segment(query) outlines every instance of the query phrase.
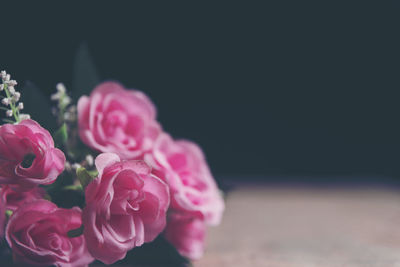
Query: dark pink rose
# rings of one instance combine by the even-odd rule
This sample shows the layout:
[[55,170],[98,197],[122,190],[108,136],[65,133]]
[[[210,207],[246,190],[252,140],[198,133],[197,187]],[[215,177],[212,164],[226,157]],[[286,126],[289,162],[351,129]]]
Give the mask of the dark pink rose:
[[58,208],[54,203],[44,200],[39,200],[19,207],[10,218],[6,228],[6,239],[14,255],[14,259],[29,265],[50,266],[50,265],[70,267],[77,266],[87,266],[93,259],[87,250],[83,235],[72,238],[67,236],[68,231],[81,227],[81,212],[79,208],[66,209]]
[[192,260],[200,259],[203,255],[205,246],[206,226],[204,220],[197,217],[183,215],[177,213],[173,213],[168,216],[168,220],[166,228],[164,234],[165,238],[176,248],[181,255],[186,257]]
[[84,233],[90,253],[97,259],[105,263],[110,264],[125,257],[127,251],[146,242],[151,242],[164,230],[166,222],[166,214],[169,204],[169,197],[168,186],[158,178],[151,174],[151,169],[145,162],[132,160],[122,162],[117,155],[112,153],[103,153],[96,158],[95,162],[99,175],[86,187],[86,206],[83,211]]
[[195,144],[189,141],[180,140],[174,141],[168,134],[161,134],[155,143],[153,151],[145,155],[144,158],[153,168],[155,174],[162,179],[167,182],[170,187],[171,199],[171,208],[175,210],[187,213],[191,212],[193,216],[202,216],[208,225],[216,225],[220,223],[224,207],[224,202],[204,157],[202,150]]
[[43,128],[36,122],[32,120],[25,120],[17,124],[5,124],[0,127],[0,184],[4,184],[19,185],[24,188],[31,187],[41,184],[50,184],[54,182],[57,177],[64,169],[65,157],[61,150],[54,148],[54,142],[49,132]]
[[17,211],[18,207],[27,203],[35,201],[39,199],[43,199],[46,193],[44,189],[39,187],[35,187],[27,191],[22,191],[14,188],[10,186],[4,186],[0,188],[0,197],[1,201],[0,205],[4,205],[6,210]]
[[80,137],[85,144],[92,148],[101,152],[112,152],[118,154],[121,159],[133,159],[138,157],[145,151],[150,150],[161,129],[159,125],[156,121],[156,110],[153,104],[147,96],[141,92],[133,90],[128,90],[118,83],[112,82],[104,82],[96,87],[89,97],[83,95],[78,102],[78,120]]

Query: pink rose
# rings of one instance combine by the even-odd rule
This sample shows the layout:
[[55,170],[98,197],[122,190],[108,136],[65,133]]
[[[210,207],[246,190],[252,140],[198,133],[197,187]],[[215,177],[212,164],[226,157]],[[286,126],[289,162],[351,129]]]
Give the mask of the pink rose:
[[4,186],[0,188],[0,198],[1,202],[0,205],[4,205],[6,210],[17,211],[18,207],[27,203],[35,201],[39,199],[43,199],[46,193],[44,189],[39,187],[35,187],[27,191],[24,191],[16,190],[10,186]]
[[166,223],[166,214],[169,204],[169,197],[168,186],[162,181],[153,175],[149,166],[142,161],[131,160],[122,162],[117,155],[112,153],[103,153],[96,158],[95,162],[99,175],[86,187],[86,206],[83,211],[84,233],[90,253],[97,259],[105,263],[110,264],[125,257],[127,251],[146,242],[152,242],[163,230]]
[[54,142],[49,132],[43,128],[36,122],[32,120],[25,120],[17,124],[5,124],[0,127],[0,184],[6,184],[19,185],[23,187],[32,187],[39,184],[50,184],[54,182],[57,177],[64,169],[65,157],[61,150],[54,148]]
[[197,145],[191,142],[182,140],[174,141],[168,134],[161,134],[155,143],[152,154],[145,154],[144,159],[153,167],[155,175],[166,181],[170,187],[172,209],[186,213],[191,212],[193,216],[202,216],[208,225],[216,225],[220,223],[224,207],[224,203],[214,179],[211,173],[201,150]]
[[121,84],[114,82],[104,82],[96,87],[89,97],[83,95],[78,102],[78,120],[80,137],[85,144],[92,148],[101,152],[112,152],[118,154],[121,159],[133,159],[152,148],[154,141],[160,132],[161,128],[156,121],[156,110],[153,104],[147,96],[141,92],[132,90],[126,90]]
[[31,265],[48,266],[52,265],[59,266],[87,266],[93,259],[87,250],[83,235],[69,239],[68,232],[81,226],[81,212],[79,208],[66,209],[58,208],[54,203],[44,200],[39,200],[19,207],[17,211],[10,217],[6,230],[6,239],[13,252],[15,260]]
[[164,234],[165,238],[176,248],[181,255],[186,257],[192,260],[196,260],[200,259],[203,255],[205,246],[206,226],[204,221],[200,218],[173,213],[168,216],[168,222]]

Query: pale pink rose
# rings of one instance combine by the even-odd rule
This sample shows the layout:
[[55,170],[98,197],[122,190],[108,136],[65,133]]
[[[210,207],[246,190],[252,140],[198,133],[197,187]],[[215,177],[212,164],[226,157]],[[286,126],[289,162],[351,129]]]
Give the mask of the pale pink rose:
[[205,245],[206,229],[206,225],[203,219],[196,217],[183,215],[183,214],[173,213],[168,216],[168,220],[166,228],[164,234],[165,238],[174,246],[181,255],[186,257],[192,260],[198,260],[203,256]]
[[10,186],[4,186],[0,188],[0,197],[1,201],[0,205],[4,205],[6,210],[17,211],[18,207],[30,202],[33,202],[40,199],[43,199],[46,193],[44,189],[39,187],[35,187],[27,191],[22,191],[14,188]]
[[58,175],[64,170],[65,156],[61,150],[54,148],[54,142],[49,132],[43,128],[36,122],[32,120],[25,120],[17,124],[5,124],[0,127],[0,184],[4,184],[19,185],[23,188],[32,187],[41,184],[50,184],[54,182]]
[[66,209],[58,208],[54,203],[44,200],[40,200],[23,205],[18,208],[10,218],[6,228],[6,239],[13,252],[14,259],[28,265],[50,266],[51,265],[67,267],[82,266],[86,266],[93,261],[92,256],[88,253],[83,235],[72,238],[67,236],[68,231],[81,227],[81,210],[77,207],[70,209]]
[[168,186],[158,178],[151,174],[151,169],[145,162],[132,160],[122,161],[115,153],[103,153],[96,158],[95,163],[100,175],[87,186],[85,194],[86,198],[86,206],[83,211],[84,233],[90,253],[97,259],[107,264],[111,264],[125,257],[127,251],[146,242],[151,242],[162,232],[166,224],[166,214],[169,204],[169,197]]
[[209,169],[202,151],[197,145],[192,142],[183,140],[174,141],[170,136],[164,133],[160,135],[155,144],[152,153],[148,153],[143,157],[153,168],[153,172],[163,180],[167,182],[170,188],[171,200],[171,209],[187,213],[191,212],[193,216],[202,216],[207,224],[212,225],[218,225],[221,220],[224,207],[224,202],[213,177]]
[[121,159],[133,159],[139,157],[142,153],[151,149],[156,138],[162,129],[156,120],[156,111],[155,107],[148,97],[140,91],[128,90],[118,83],[114,82],[104,82],[96,87],[89,97],[83,95],[78,102],[78,121],[80,137],[85,144],[92,148],[101,152],[112,152],[118,154]]

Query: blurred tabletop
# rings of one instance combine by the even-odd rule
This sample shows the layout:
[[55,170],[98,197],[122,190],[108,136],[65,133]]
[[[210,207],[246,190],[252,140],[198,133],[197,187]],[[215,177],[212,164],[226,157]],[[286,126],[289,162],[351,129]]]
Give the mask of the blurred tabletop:
[[378,186],[348,187],[333,187],[275,186],[257,184],[238,185],[227,195],[226,210],[222,224],[217,227],[209,229],[207,249],[205,256],[194,264],[195,267],[253,266],[282,266],[286,267],[297,266],[400,266],[400,189]]

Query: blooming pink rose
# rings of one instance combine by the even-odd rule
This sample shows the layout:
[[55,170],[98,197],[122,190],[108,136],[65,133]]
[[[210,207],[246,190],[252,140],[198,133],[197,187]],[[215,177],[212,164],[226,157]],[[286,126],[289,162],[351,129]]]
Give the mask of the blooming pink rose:
[[6,239],[14,255],[14,259],[29,265],[50,266],[50,265],[74,267],[75,266],[87,266],[93,259],[87,250],[83,235],[72,238],[67,236],[68,231],[81,227],[81,212],[79,208],[66,209],[58,208],[54,203],[44,200],[39,200],[19,207],[10,218],[6,228]]
[[144,158],[154,169],[154,173],[159,177],[167,182],[170,187],[172,209],[186,213],[192,212],[193,216],[202,216],[208,225],[216,225],[220,223],[224,207],[224,203],[214,179],[211,173],[201,150],[197,145],[189,141],[180,140],[175,142],[168,134],[161,134],[155,143],[153,151],[145,155]]
[[177,213],[173,213],[168,216],[168,222],[164,234],[165,238],[176,248],[181,255],[186,257],[192,260],[200,259],[203,255],[205,246],[206,226],[204,220],[197,217],[183,215]]
[[114,82],[104,82],[96,87],[89,97],[83,95],[78,102],[78,120],[80,137],[84,143],[92,148],[101,152],[112,152],[118,154],[121,159],[133,159],[152,148],[154,141],[160,132],[161,128],[156,121],[156,110],[153,104],[147,96],[141,92],[132,90],[126,90],[121,84]]
[[4,205],[6,210],[17,211],[18,207],[27,203],[35,201],[39,199],[43,199],[46,193],[44,189],[39,187],[35,187],[27,191],[21,191],[17,189],[17,190],[10,186],[4,186],[0,188],[0,205]]
[[97,259],[105,263],[110,264],[125,257],[127,251],[146,242],[150,242],[156,238],[158,234],[162,232],[166,223],[166,214],[169,204],[169,197],[168,186],[158,178],[151,174],[151,169],[145,162],[132,160],[122,161],[115,153],[103,153],[96,158],[95,162],[99,175],[86,187],[86,206],[83,211],[84,233],[90,253]]
[[49,184],[54,182],[57,177],[64,169],[65,157],[61,150],[54,148],[54,142],[49,132],[43,128],[36,122],[32,120],[25,120],[17,124],[5,124],[0,127],[0,184],[6,184],[19,185],[25,188],[34,186],[40,184]]

